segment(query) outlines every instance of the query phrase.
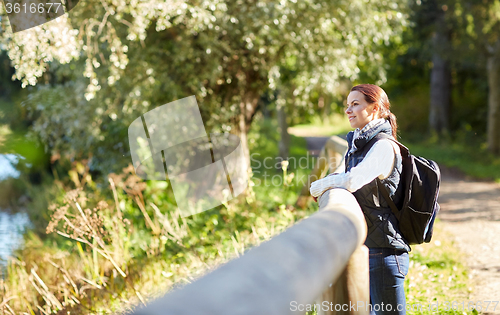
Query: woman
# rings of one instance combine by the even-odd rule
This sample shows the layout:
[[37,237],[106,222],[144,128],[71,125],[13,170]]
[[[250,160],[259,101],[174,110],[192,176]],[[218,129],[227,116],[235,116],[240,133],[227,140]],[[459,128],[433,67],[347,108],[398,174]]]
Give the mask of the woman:
[[371,314],[405,314],[406,305],[405,300],[404,282],[409,266],[409,258],[408,253],[411,249],[399,230],[398,222],[389,205],[381,194],[379,189],[386,189],[396,204],[403,198],[395,192],[399,184],[402,167],[402,159],[399,146],[387,138],[396,138],[397,127],[396,118],[390,111],[390,103],[384,90],[378,86],[369,84],[362,84],[353,87],[347,99],[347,107],[345,111],[348,117],[351,127],[356,129],[347,134],[348,149],[345,159],[345,172],[332,174],[311,184],[310,190],[312,197],[319,197],[327,190],[333,188],[343,188],[353,193],[357,200],[365,216],[368,228],[365,244],[369,249],[370,288]]

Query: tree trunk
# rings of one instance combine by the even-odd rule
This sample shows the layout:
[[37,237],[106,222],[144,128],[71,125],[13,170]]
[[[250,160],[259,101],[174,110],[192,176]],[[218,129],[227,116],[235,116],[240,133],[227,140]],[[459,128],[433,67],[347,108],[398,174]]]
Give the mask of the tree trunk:
[[[279,155],[283,160],[287,160],[289,156],[290,137],[287,130],[288,126],[286,118],[285,104],[278,104],[277,109],[278,122],[280,133],[279,151]],[[284,100],[281,101],[284,103]],[[282,102],[277,102],[280,103]]]
[[498,41],[494,47],[489,47],[490,54],[487,61],[487,68],[489,92],[488,103],[488,119],[487,126],[488,148],[493,154],[500,155],[500,41]]
[[240,139],[243,151],[245,158],[245,166],[246,168],[250,168],[251,164],[250,163],[250,156],[248,144],[247,129],[246,123],[246,119],[244,118],[244,114],[240,114],[239,116],[238,135]]
[[328,122],[326,123],[330,123],[329,119],[332,111],[331,110],[331,98],[327,96],[325,96],[324,101],[324,117],[328,119]]
[[436,30],[432,40],[433,42],[434,51],[432,59],[433,67],[431,72],[430,95],[429,126],[431,130],[440,134],[445,131],[449,131],[449,123],[451,96],[451,73],[448,61],[444,53],[450,48],[447,26],[444,19],[444,12],[440,11],[437,18],[436,25]]
[[241,142],[246,161],[246,165],[248,169],[251,167],[250,160],[250,154],[248,144],[248,139],[247,135],[249,131],[251,123],[257,111],[259,97],[252,94],[248,94],[246,98],[240,104],[240,113],[238,117],[237,135],[240,137]]
[[262,106],[262,113],[265,119],[270,119],[271,117],[271,113],[269,109],[269,105],[268,103],[264,103]]

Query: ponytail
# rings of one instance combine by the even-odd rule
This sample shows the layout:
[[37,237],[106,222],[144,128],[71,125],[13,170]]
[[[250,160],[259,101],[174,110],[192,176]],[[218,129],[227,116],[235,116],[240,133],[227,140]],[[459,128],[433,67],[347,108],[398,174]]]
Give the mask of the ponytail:
[[398,129],[396,116],[392,113],[391,114],[390,110],[386,118],[389,122],[391,126],[392,131],[392,135],[397,141],[397,129]]

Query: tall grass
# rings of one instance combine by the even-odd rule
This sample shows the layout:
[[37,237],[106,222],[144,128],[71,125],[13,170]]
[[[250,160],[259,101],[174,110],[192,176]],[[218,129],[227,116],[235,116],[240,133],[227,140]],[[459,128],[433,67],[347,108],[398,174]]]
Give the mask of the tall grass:
[[[63,185],[66,191],[49,209],[52,215],[46,231],[52,236],[43,241],[34,233],[26,235],[25,247],[16,252],[17,258],[9,260],[6,274],[0,282],[1,301],[0,310],[8,314],[47,314],[55,312],[78,314],[124,312],[166,291],[173,286],[188,283],[219,264],[244,253],[246,249],[270,238],[312,212],[313,208],[298,211],[283,203],[293,176],[283,167],[287,184],[267,189],[267,197],[259,200],[251,188],[247,195],[231,201],[218,208],[187,218],[182,218],[169,196],[168,184],[164,182],[151,182],[146,184],[134,175],[131,167],[124,169],[122,174],[111,174],[108,178],[108,186],[99,188],[92,179],[85,164],[75,163],[75,167],[70,172],[69,181]],[[269,197],[275,206],[269,207]]]

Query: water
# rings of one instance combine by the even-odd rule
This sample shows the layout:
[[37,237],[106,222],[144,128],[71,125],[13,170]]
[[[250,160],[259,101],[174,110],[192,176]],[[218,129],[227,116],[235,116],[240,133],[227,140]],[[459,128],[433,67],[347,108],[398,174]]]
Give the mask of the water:
[[30,222],[27,214],[23,212],[13,213],[5,212],[0,209],[0,264],[5,264],[7,259],[12,253],[12,251],[22,245],[23,241],[23,232],[28,226]]
[[0,181],[9,177],[13,177],[15,178],[19,177],[20,173],[15,167],[14,165],[17,165],[18,162],[20,157],[19,155],[9,154],[0,154]]
[[[11,213],[7,210],[0,209],[0,265],[4,265],[7,259],[12,253],[13,250],[22,245],[23,239],[23,233],[25,229],[29,224],[29,219],[27,214],[23,212]],[[20,176],[20,172],[15,167],[20,159],[24,159],[23,157],[13,154],[0,154],[0,181],[12,177],[16,178]]]

